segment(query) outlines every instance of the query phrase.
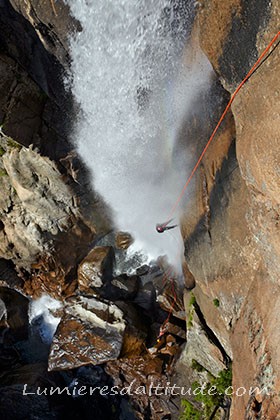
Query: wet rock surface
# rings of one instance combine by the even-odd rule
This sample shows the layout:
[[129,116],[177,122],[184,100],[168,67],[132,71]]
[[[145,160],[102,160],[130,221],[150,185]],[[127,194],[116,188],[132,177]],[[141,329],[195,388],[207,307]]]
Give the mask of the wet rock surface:
[[[0,57],[0,183],[0,337],[0,393],[1,419],[43,418],[96,418],[159,419],[178,418],[180,399],[147,394],[151,383],[165,387],[170,381],[186,387],[207,381],[209,372],[216,377],[233,359],[233,387],[266,386],[271,395],[233,398],[231,418],[277,418],[279,411],[278,320],[279,304],[279,160],[278,145],[279,117],[278,113],[279,55],[276,49],[255,73],[239,94],[215,141],[209,148],[195,179],[181,226],[185,244],[184,280],[186,289],[183,302],[183,286],[175,286],[167,267],[159,261],[150,266],[142,266],[137,255],[129,259],[127,251],[133,240],[129,233],[113,231],[109,211],[98,195],[91,190],[89,175],[69,142],[75,105],[63,85],[63,76],[69,65],[68,34],[80,29],[63,1],[1,1],[0,6],[1,40]],[[177,152],[196,157],[206,141],[232,92],[280,26],[278,1],[231,1],[212,0],[199,2],[195,27],[200,26],[199,42],[215,69],[211,87],[205,98],[199,98],[182,126]],[[32,393],[38,387],[65,386],[72,390],[75,381],[82,386],[142,387],[146,392],[125,396],[102,397],[97,389],[91,397],[22,395],[23,384],[27,383]],[[60,322],[50,343],[43,342],[40,333],[46,322],[43,315],[28,324],[28,299],[40,297],[44,292],[61,301]],[[203,406],[190,397],[196,407],[203,411]],[[228,419],[228,406],[221,415]]]
[[49,359],[49,370],[71,369],[87,364],[101,364],[110,360],[118,358],[121,350],[125,327],[125,323],[122,312],[118,307],[112,304],[107,304],[92,298],[81,297],[76,299],[74,298],[68,300],[65,309],[65,314],[60,322],[52,342]]
[[78,281],[80,290],[85,292],[86,291],[90,292],[90,290],[98,292],[100,290],[105,289],[107,285],[111,283],[113,275],[114,255],[114,251],[112,247],[95,247],[79,265],[78,276]]
[[[61,77],[68,66],[68,34],[79,26],[70,16],[64,2],[5,2],[1,1],[1,54],[0,58],[1,84],[0,112],[1,136],[0,160],[1,180],[0,211],[1,258],[0,262],[1,286],[0,314],[1,416],[6,419],[29,418],[91,418],[94,411],[95,418],[132,419],[144,412],[151,413],[151,419],[171,412],[167,402],[163,411],[160,406],[160,399],[156,399],[151,408],[146,397],[142,400],[138,415],[125,396],[102,397],[97,389],[90,397],[77,397],[68,394],[50,397],[47,392],[53,387],[67,387],[71,390],[75,382],[80,386],[113,386],[113,379],[104,372],[103,363],[120,360],[129,364],[136,358],[151,359],[146,347],[155,345],[161,322],[168,316],[155,301],[156,293],[149,267],[140,270],[139,275],[127,274],[126,270],[139,267],[140,256],[128,257],[126,252],[133,240],[128,233],[114,232],[102,241],[111,229],[110,215],[101,199],[91,190],[89,176],[69,142],[69,136],[74,105],[70,96],[64,90]],[[161,352],[154,348],[158,376],[165,375],[165,371],[184,339],[184,326],[168,323],[174,334],[171,345],[164,343],[160,346]],[[59,309],[28,310],[30,296],[35,301],[43,296],[51,296],[59,300],[54,306]],[[146,279],[141,279],[141,271],[150,276],[148,287]],[[22,395],[24,384],[28,385],[29,396]],[[48,389],[43,395],[36,395],[37,388]],[[85,268],[86,261],[91,263],[90,273]],[[61,319],[52,324],[54,316]]]
[[125,250],[129,248],[129,246],[133,243],[133,239],[131,235],[129,233],[125,232],[119,232],[116,234],[115,241],[115,245],[117,249],[121,249]]
[[174,398],[170,400],[170,395],[157,395],[155,391],[156,385],[162,389],[167,388],[170,383],[167,376],[162,376],[163,362],[158,358],[154,358],[148,355],[140,357],[107,363],[106,372],[114,378],[114,384],[119,387],[124,389],[130,387],[130,392],[132,404],[137,414],[137,418],[142,419],[150,418],[157,420],[165,418],[169,418],[173,415],[177,413],[177,409],[178,399]]

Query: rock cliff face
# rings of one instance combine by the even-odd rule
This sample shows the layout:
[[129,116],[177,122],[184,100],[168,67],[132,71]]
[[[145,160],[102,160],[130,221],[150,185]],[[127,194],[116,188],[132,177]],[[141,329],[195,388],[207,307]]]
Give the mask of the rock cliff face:
[[[67,386],[76,381],[89,385],[107,384],[125,387],[135,380],[135,386],[149,386],[153,381],[165,387],[169,380],[186,387],[197,381],[201,383],[232,366],[234,388],[266,387],[266,393],[233,397],[230,410],[230,401],[225,399],[215,418],[276,419],[280,411],[279,388],[279,259],[280,255],[279,214],[279,93],[280,60],[277,48],[251,77],[237,97],[215,140],[208,150],[197,173],[181,223],[181,230],[185,243],[185,290],[177,305],[173,305],[172,282],[163,289],[164,274],[160,261],[151,267],[143,266],[132,276],[116,273],[115,267],[130,265],[125,252],[133,240],[128,233],[115,233],[107,207],[91,188],[87,171],[68,139],[76,106],[63,84],[63,76],[69,67],[68,34],[81,29],[79,23],[74,21],[63,1],[0,0],[0,94],[0,323],[1,331],[0,358],[4,380],[0,387],[0,398],[5,418],[18,418],[20,412],[35,418],[38,411],[44,412],[43,418],[59,418],[62,414],[92,416],[93,409],[97,418],[118,418],[131,415],[131,406],[123,399],[113,398],[108,401],[96,394],[94,401],[64,398],[54,404],[46,397],[32,396],[26,404],[21,391],[23,382],[31,387],[56,385]],[[280,18],[278,0],[202,0],[197,7],[193,32],[216,72],[209,93],[194,104],[192,112],[182,126],[178,149],[190,152],[196,158],[212,131],[230,96],[264,48],[279,29]],[[28,323],[28,305],[31,298],[40,297],[44,292],[60,300],[59,311],[53,310],[58,325],[51,346],[45,345],[39,337],[30,334]],[[130,402],[139,419],[178,418],[179,399],[134,396]],[[170,309],[173,313],[165,326],[165,334],[156,342],[159,329]],[[41,312],[32,322],[40,328],[46,324]],[[203,405],[190,398],[196,408],[203,411]]]
[[[277,145],[279,141],[279,89],[279,51],[275,50],[248,81],[232,106],[231,125],[236,128],[227,133],[232,142],[228,152],[221,155],[221,144],[225,139],[218,136],[203,161],[200,171],[201,179],[197,179],[195,195],[199,197],[192,206],[197,218],[192,220],[186,216],[182,229],[185,239],[187,264],[195,279],[196,285],[193,292],[208,325],[233,361],[233,388],[254,386],[265,387],[270,394],[276,394],[279,388],[278,339],[277,324],[279,308],[279,153]],[[269,42],[279,30],[280,14],[277,2],[231,1],[226,3],[214,0],[201,2],[197,14],[200,44],[209,58],[225,89],[232,93]],[[232,419],[249,418],[278,418],[280,398],[276,395],[251,396],[233,397],[231,413]],[[209,207],[203,211],[203,181],[208,186],[207,190]],[[219,153],[223,163],[213,173],[214,159]],[[194,337],[194,344],[198,361],[201,354]],[[214,298],[218,303],[217,307],[213,305]]]

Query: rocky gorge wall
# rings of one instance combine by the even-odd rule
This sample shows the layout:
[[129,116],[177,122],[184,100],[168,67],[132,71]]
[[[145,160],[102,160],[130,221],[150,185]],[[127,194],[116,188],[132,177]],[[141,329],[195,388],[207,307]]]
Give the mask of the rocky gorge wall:
[[[279,53],[277,49],[253,75],[238,96],[216,139],[209,149],[196,176],[187,207],[181,222],[181,230],[185,243],[185,265],[186,288],[184,295],[185,313],[181,302],[174,308],[174,315],[161,342],[154,346],[158,329],[167,316],[157,306],[160,299],[164,310],[172,309],[172,290],[162,291],[163,267],[142,267],[136,276],[118,276],[114,271],[115,264],[124,259],[122,252],[131,243],[129,235],[108,234],[113,228],[109,210],[91,188],[88,174],[68,140],[76,105],[63,86],[63,74],[69,68],[68,34],[81,29],[63,2],[2,0],[0,4],[1,40],[0,60],[1,82],[0,116],[1,132],[0,165],[1,183],[0,206],[1,298],[4,303],[2,322],[5,329],[9,325],[8,342],[26,341],[28,299],[47,293],[63,302],[63,309],[57,310],[61,320],[46,356],[44,347],[40,347],[40,357],[32,355],[33,364],[18,360],[18,349],[1,347],[1,358],[10,367],[4,369],[4,386],[0,391],[1,404],[8,418],[14,395],[19,399],[17,410],[26,410],[27,415],[45,411],[45,419],[60,414],[61,406],[52,409],[47,399],[20,400],[20,383],[10,379],[13,369],[32,386],[45,383],[68,384],[76,378],[83,383],[98,383],[97,378],[110,385],[112,376],[119,386],[126,386],[136,378],[138,384],[160,381],[164,385],[169,379],[183,386],[190,386],[197,380],[204,382],[209,371],[215,378],[232,363],[233,387],[265,386],[271,393],[279,391],[278,343],[279,273],[279,156],[278,152],[279,106]],[[202,98],[182,126],[178,147],[196,154],[206,142],[230,95],[279,28],[280,17],[277,1],[203,0],[197,7],[193,32],[216,72],[208,97]],[[235,398],[216,413],[216,418],[277,419],[280,404],[278,395],[246,396]],[[178,418],[179,400],[135,398],[132,404],[139,418]],[[102,415],[112,416],[111,405],[117,407],[115,418],[119,418],[121,401],[112,400],[106,409],[106,402],[97,397],[97,403],[83,403],[83,414],[89,418],[94,408],[101,419]],[[69,404],[69,411],[81,413],[81,406],[66,398],[61,405]],[[14,317],[7,301],[17,302],[19,315]],[[194,360],[203,368],[199,375],[194,368]],[[203,412],[202,404],[192,401],[195,407]],[[106,372],[97,369],[106,362]],[[107,323],[107,333],[99,328]],[[145,350],[150,344],[153,354]],[[185,333],[185,319],[187,324],[187,343]]]
[[[208,187],[208,211],[203,210],[203,195],[193,203],[193,211],[196,215],[193,221],[186,214],[182,230],[185,240],[185,253],[189,268],[195,278],[196,286],[192,291],[208,325],[233,361],[233,384],[234,388],[252,386],[265,387],[271,395],[234,397],[232,402],[231,415],[233,419],[249,418],[276,419],[279,413],[278,380],[279,375],[277,342],[278,338],[277,325],[279,313],[279,116],[279,52],[276,48],[270,56],[253,75],[239,94],[232,106],[232,116],[231,147],[221,157],[222,162],[218,168],[215,161],[220,153],[221,142],[226,141],[220,136],[213,143],[203,161],[197,181],[196,194],[200,192],[204,181]],[[225,89],[232,93],[269,42],[279,30],[280,12],[278,2],[238,1],[202,1],[197,16],[200,44],[210,60]],[[192,337],[196,351],[192,350],[199,362],[200,356],[199,343]]]

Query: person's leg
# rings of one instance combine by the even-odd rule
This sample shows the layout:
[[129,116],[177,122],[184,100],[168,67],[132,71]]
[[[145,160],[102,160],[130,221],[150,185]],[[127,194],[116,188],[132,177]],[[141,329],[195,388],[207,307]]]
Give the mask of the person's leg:
[[174,228],[178,226],[179,225],[175,225],[171,226],[167,226],[166,225],[165,230],[169,230]]

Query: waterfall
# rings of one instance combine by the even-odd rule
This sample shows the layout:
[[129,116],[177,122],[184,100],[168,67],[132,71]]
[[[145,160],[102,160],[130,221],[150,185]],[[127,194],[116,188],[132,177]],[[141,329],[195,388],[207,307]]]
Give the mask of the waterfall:
[[[194,98],[209,85],[210,66],[203,56],[192,65],[186,65],[186,42],[193,17],[193,1],[176,0],[64,0],[70,7],[72,15],[81,23],[82,30],[71,37],[71,89],[81,111],[76,122],[73,139],[79,153],[91,172],[94,189],[100,193],[113,211],[116,227],[132,234],[135,239],[133,251],[140,251],[151,259],[166,254],[171,262],[178,267],[178,248],[182,255],[183,245],[179,228],[159,235],[155,229],[156,223],[164,222],[185,181],[189,169],[186,160],[178,156],[174,159],[173,148],[182,122]],[[176,213],[175,220],[178,224],[180,214]]]

